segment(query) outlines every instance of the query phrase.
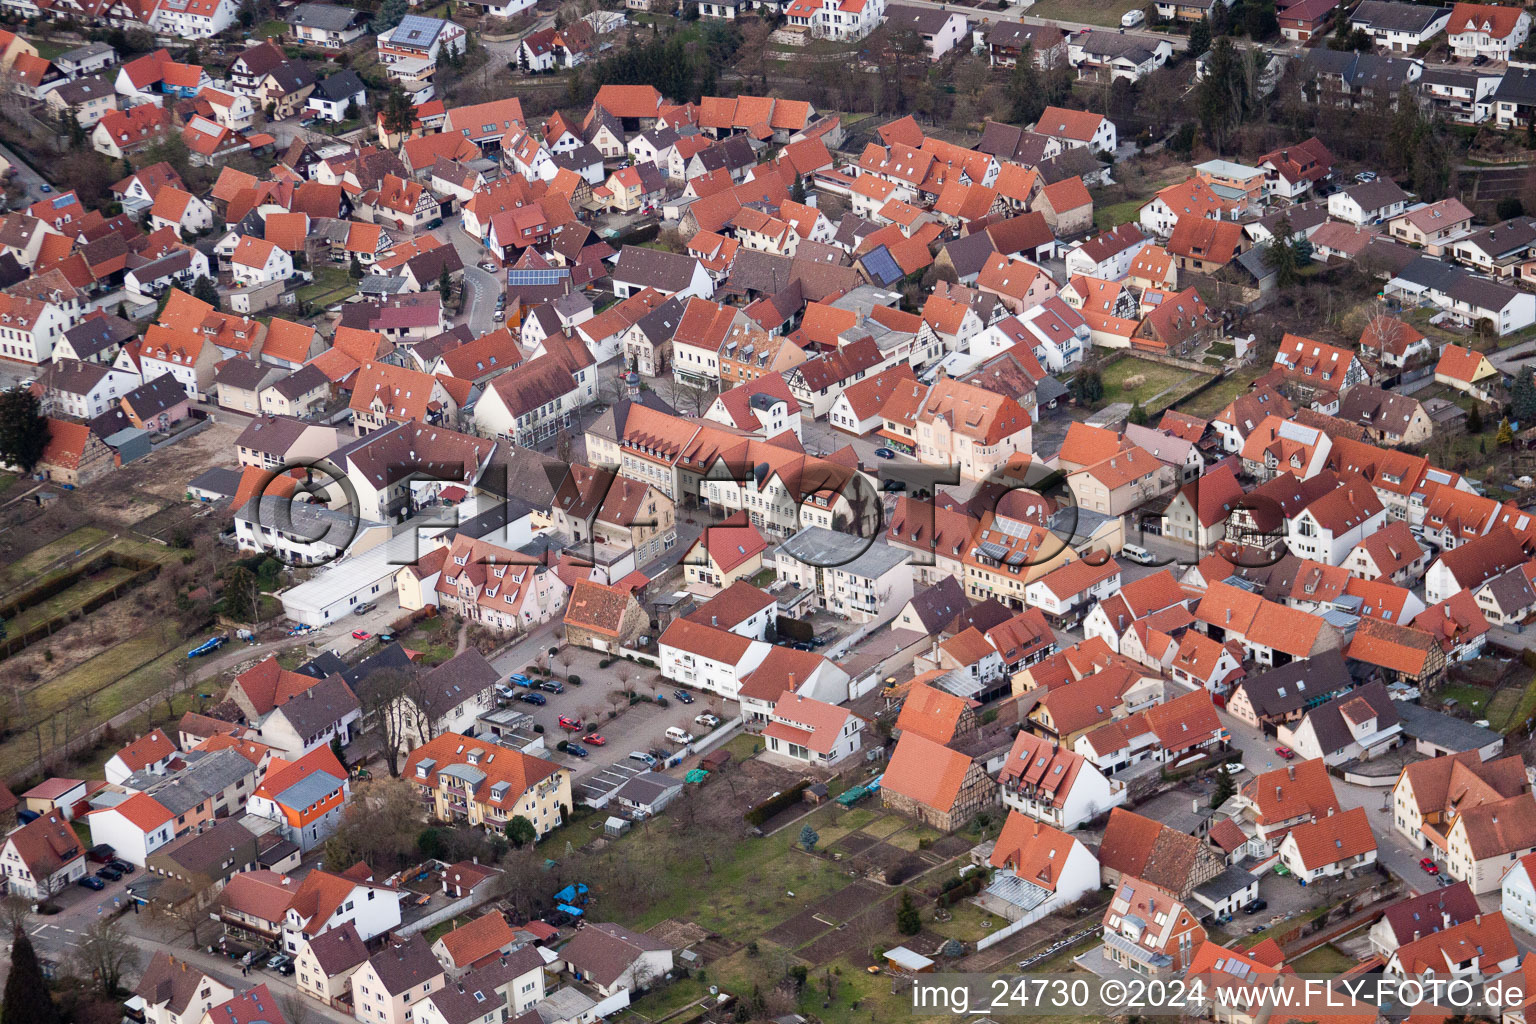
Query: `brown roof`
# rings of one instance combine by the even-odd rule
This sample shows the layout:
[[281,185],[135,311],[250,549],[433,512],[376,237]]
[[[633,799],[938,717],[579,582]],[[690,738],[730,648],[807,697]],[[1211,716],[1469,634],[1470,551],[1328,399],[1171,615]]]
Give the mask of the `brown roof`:
[[340,926],[332,928],[308,940],[308,945],[320,968],[327,977],[333,977],[358,966],[368,959],[368,951],[359,934],[354,923],[349,921]]
[[164,1007],[178,1017],[187,1010],[207,977],[201,969],[164,951],[156,951],[134,991],[151,1007]]
[[577,583],[569,595],[564,621],[567,627],[574,626],[608,634],[618,636],[622,623],[622,618],[632,599],[628,591],[588,580],[582,580]]
[[647,935],[631,931],[615,923],[591,923],[579,930],[574,938],[559,950],[562,959],[601,986],[609,986],[618,980],[626,969],[645,952],[670,949],[666,944]]
[[1198,837],[1177,830],[1145,816],[1118,807],[1111,810],[1099,851],[1100,865],[1138,878],[1175,894],[1185,890],[1203,843]]

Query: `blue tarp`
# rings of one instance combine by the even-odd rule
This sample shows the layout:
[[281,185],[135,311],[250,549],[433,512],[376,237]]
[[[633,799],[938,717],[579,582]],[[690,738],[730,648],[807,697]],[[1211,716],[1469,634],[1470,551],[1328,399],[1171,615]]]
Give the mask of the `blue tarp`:
[[583,916],[583,910],[567,904],[561,903],[557,905],[557,909],[573,916]]
[[559,903],[572,903],[585,902],[584,898],[588,892],[588,888],[585,884],[577,882],[564,888],[554,895],[554,899]]

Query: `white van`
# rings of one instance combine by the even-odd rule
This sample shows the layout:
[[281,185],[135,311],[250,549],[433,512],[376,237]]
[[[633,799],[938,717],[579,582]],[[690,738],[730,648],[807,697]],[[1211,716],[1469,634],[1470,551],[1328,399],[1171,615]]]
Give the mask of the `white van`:
[[1145,20],[1145,12],[1141,9],[1133,9],[1122,15],[1120,22],[1121,26],[1127,28],[1132,28],[1141,25]]
[[628,755],[629,759],[644,763],[647,767],[654,768],[657,762],[653,756],[647,753],[639,751],[633,751]]
[[679,727],[674,726],[667,729],[665,733],[666,738],[674,743],[683,744],[691,743],[695,738],[692,734]]
[[1132,561],[1145,565],[1153,564],[1156,560],[1156,556],[1146,549],[1130,543],[1126,543],[1122,545],[1121,556]]

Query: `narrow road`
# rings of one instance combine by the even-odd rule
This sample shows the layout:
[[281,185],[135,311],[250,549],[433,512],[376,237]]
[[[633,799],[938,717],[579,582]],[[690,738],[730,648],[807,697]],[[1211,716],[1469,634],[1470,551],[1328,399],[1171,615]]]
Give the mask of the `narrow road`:
[[9,148],[0,144],[0,156],[10,163],[17,179],[23,183],[26,188],[29,200],[35,202],[46,197],[42,187],[47,180]]

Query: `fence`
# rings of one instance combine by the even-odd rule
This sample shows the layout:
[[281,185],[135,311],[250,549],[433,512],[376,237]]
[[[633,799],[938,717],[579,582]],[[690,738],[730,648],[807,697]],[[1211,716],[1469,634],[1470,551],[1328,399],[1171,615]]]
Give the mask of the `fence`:
[[407,935],[419,933],[455,916],[468,911],[485,901],[472,895],[462,898],[411,923],[402,925],[394,931],[398,934]]

